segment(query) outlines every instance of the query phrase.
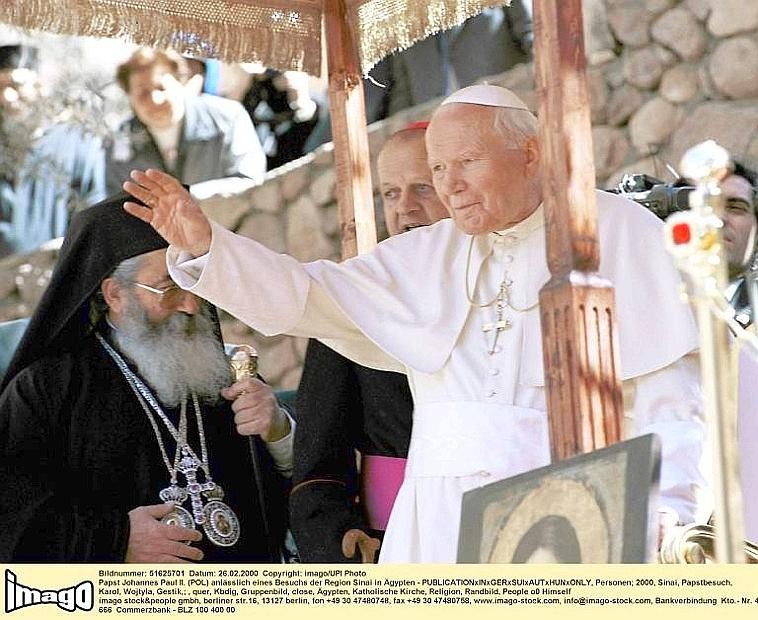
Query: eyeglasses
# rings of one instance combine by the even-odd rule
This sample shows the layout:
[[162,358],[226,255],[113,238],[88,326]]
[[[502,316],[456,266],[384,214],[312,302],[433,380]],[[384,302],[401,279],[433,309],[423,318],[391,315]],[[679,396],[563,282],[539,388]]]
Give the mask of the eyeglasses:
[[162,307],[172,307],[180,300],[185,291],[176,284],[173,283],[163,288],[157,288],[135,281],[129,282],[135,286],[136,286],[159,296],[159,302]]

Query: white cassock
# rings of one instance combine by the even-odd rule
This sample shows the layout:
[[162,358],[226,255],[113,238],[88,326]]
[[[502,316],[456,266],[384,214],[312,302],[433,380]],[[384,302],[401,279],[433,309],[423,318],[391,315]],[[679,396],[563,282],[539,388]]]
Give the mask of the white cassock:
[[[537,292],[549,277],[546,261],[543,207],[507,231],[471,237],[461,233],[450,219],[385,240],[374,251],[339,264],[322,260],[304,265],[214,225],[210,253],[195,259],[169,248],[169,271],[177,283],[216,304],[265,335],[285,333],[318,338],[359,364],[407,373],[415,404],[413,428],[405,479],[395,503],[381,551],[381,562],[456,562],[462,493],[467,490],[550,463]],[[601,246],[600,274],[615,284],[621,360],[627,406],[626,437],[655,431],[663,439],[662,504],[676,509],[683,521],[702,520],[710,514],[710,496],[706,492],[703,421],[697,362],[697,331],[691,313],[678,296],[679,277],[663,245],[660,221],[638,205],[612,194],[597,192]],[[510,282],[510,304],[503,313],[512,325],[500,333],[493,352],[493,331],[485,334],[481,328],[495,319],[495,302],[484,309],[470,306],[465,287],[467,267],[472,296],[483,304],[494,298],[502,281]]]

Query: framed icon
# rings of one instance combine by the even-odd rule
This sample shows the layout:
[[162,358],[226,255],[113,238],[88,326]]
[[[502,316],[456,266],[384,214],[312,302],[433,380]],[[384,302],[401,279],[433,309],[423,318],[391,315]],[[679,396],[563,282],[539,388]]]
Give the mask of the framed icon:
[[657,532],[657,506],[660,469],[660,447],[656,435],[645,435],[478,488],[464,493],[458,555],[458,562],[467,563],[644,563],[655,559]]

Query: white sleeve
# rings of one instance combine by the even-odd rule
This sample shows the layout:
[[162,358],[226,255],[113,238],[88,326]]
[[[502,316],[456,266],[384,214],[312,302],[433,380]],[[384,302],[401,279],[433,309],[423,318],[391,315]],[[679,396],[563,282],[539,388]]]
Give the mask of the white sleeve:
[[703,410],[698,355],[690,354],[659,370],[625,382],[625,391],[629,390],[635,395],[631,410],[626,411],[626,437],[655,433],[660,437],[662,450],[660,489],[660,505],[675,509],[681,522],[706,522],[711,515],[713,504],[710,481],[711,462]]
[[196,258],[171,246],[167,254],[167,266],[172,279],[180,286],[220,307],[254,329],[267,336],[282,334],[317,338],[355,362],[374,368],[404,372],[404,366],[366,337],[337,305],[311,278],[302,265],[290,256],[275,253],[254,240],[237,235],[212,222],[212,240],[209,254]]
[[290,426],[290,431],[285,437],[273,442],[264,442],[267,449],[272,458],[276,470],[283,476],[291,479],[293,470],[293,445],[296,423],[283,406],[279,409],[287,416]]

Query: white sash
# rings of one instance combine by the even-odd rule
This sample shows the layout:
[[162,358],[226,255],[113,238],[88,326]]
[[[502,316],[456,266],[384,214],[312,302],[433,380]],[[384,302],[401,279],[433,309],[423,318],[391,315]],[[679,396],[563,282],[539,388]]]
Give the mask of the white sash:
[[546,412],[534,409],[505,405],[483,403],[479,401],[423,403],[414,409],[413,428],[405,479],[427,477],[454,477],[476,475],[491,477],[493,481],[546,465],[550,462],[549,442]]

